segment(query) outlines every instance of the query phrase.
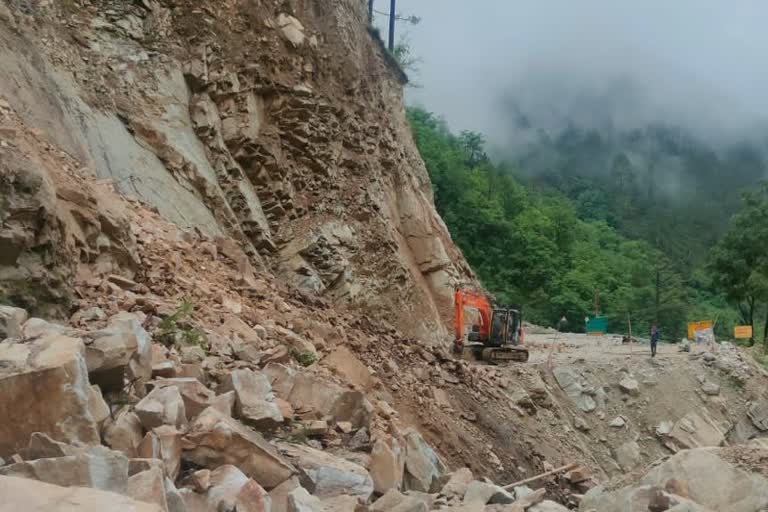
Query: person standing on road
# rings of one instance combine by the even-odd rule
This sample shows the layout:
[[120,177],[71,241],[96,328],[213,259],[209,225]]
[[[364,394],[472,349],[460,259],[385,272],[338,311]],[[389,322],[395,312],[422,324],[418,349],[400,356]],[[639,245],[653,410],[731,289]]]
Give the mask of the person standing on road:
[[657,345],[658,341],[660,338],[660,331],[655,323],[651,326],[651,341],[650,339],[651,351],[652,357],[655,357],[656,353]]

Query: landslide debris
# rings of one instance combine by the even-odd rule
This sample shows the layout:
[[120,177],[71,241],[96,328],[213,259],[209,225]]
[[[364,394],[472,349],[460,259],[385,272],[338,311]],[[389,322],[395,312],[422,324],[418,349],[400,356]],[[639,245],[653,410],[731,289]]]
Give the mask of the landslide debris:
[[[766,374],[738,348],[724,343],[716,353],[668,354],[663,346],[656,361],[607,346],[593,352],[579,338],[560,344],[554,358],[550,332],[530,337],[531,364],[494,367],[458,360],[444,348],[452,285],[474,279],[432,206],[429,180],[411,140],[402,110],[401,75],[366,29],[365,2],[106,1],[0,3],[0,347],[0,415],[10,420],[0,423],[0,510],[55,509],[198,511],[464,510],[537,512],[626,506],[709,507],[715,510],[760,510],[765,473],[764,434],[768,429]],[[709,490],[732,486],[734,499],[726,502]],[[720,469],[721,480],[712,480],[700,467],[704,462]]]

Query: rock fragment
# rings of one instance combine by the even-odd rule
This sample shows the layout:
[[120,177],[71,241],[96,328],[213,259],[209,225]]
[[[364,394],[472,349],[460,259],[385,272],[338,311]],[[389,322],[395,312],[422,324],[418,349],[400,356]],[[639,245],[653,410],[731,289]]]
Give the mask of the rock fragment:
[[707,395],[712,396],[716,396],[720,394],[720,386],[717,384],[710,381],[706,381],[701,388],[703,392]]
[[63,487],[23,478],[0,476],[0,494],[3,498],[0,508],[3,512],[8,511],[16,511],[51,510],[51,504],[57,504],[57,508],[52,510],[78,510],[85,512],[99,512],[103,511],[118,512],[165,512],[156,505],[140,502],[119,493],[107,492],[99,490],[80,487]]
[[624,427],[626,423],[625,419],[621,416],[616,416],[608,425],[614,428],[622,428]]
[[55,485],[70,487],[86,487],[125,494],[127,484],[129,463],[127,458],[121,453],[99,446],[91,447],[73,450],[70,455],[19,462],[0,468],[0,475],[28,478]]
[[433,488],[437,481],[446,471],[445,465],[417,431],[410,429],[404,433],[405,443],[405,465],[404,488],[408,490],[414,490],[422,492],[433,492]]
[[385,440],[381,438],[374,443],[371,453],[371,460],[369,468],[370,473],[373,480],[375,493],[383,494],[392,489],[399,489],[403,479],[404,464],[405,460],[399,444],[396,440],[392,439]]
[[259,428],[272,428],[283,422],[283,417],[277,404],[268,378],[266,374],[246,369],[241,369],[230,372],[223,381],[220,390],[225,391],[234,391],[236,399],[235,410],[237,417],[247,423]]
[[259,434],[213,408],[209,407],[195,419],[184,439],[185,445],[184,458],[200,466],[212,469],[228,464],[238,467],[248,476],[267,489],[272,489],[293,475],[295,469],[279,455],[275,449]]
[[373,480],[367,470],[359,465],[332,455],[326,452],[302,445],[281,445],[281,451],[294,461],[299,470],[300,480],[303,486],[315,496],[322,498],[327,498],[345,495],[357,496],[367,502],[374,490]]
[[152,467],[145,471],[140,472],[128,478],[126,494],[137,501],[154,504],[164,511],[168,511],[168,505],[165,488],[165,478],[161,469],[157,467]]
[[127,457],[132,458],[136,457],[138,453],[138,448],[143,438],[143,428],[140,420],[136,414],[128,408],[124,408],[117,413],[114,421],[108,423],[105,429],[104,439],[105,443],[113,449],[123,452]]
[[7,338],[22,338],[22,327],[28,318],[27,312],[23,309],[5,305],[0,305],[0,341],[1,341]]
[[170,425],[179,428],[184,428],[187,423],[186,411],[183,399],[177,387],[173,386],[166,387],[156,387],[136,405],[135,411],[145,429],[148,430],[164,425]]
[[135,381],[136,389],[141,389],[142,384],[151,378],[152,366],[152,353],[150,337],[134,314],[127,313],[120,313],[111,319],[109,326],[103,330],[84,334],[84,341],[86,345],[86,360],[91,380],[98,385],[105,391],[118,391],[123,388],[125,379]]
[[0,343],[0,407],[0,418],[13,419],[13,421],[0,421],[0,457],[6,458],[26,447],[33,431],[45,433],[58,440],[71,443],[99,444],[98,424],[91,412],[91,391],[85,360],[85,349],[81,340],[56,334],[22,344]]
[[619,382],[619,386],[622,391],[633,396],[638,396],[640,393],[639,385],[638,381],[628,376],[626,376]]
[[182,443],[181,434],[175,427],[168,425],[163,425],[148,432],[138,447],[138,456],[145,458],[150,458],[162,460],[166,475],[175,481],[179,473],[181,464]]

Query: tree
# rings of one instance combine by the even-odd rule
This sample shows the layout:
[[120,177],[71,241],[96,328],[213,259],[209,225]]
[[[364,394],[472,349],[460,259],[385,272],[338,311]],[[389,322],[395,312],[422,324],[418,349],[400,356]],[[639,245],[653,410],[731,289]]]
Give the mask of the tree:
[[466,164],[470,167],[474,167],[483,162],[487,161],[488,158],[484,150],[486,143],[485,137],[479,133],[465,130],[461,132],[459,139],[460,143],[467,156]]
[[[684,330],[688,297],[684,278],[665,256],[646,242],[627,240],[605,221],[587,221],[577,214],[577,206],[562,194],[552,189],[534,190],[523,185],[513,176],[520,171],[512,164],[494,164],[484,152],[485,139],[482,134],[467,131],[455,136],[440,118],[422,109],[409,108],[408,115],[414,138],[432,180],[436,208],[448,227],[452,237],[486,288],[501,302],[522,305],[527,320],[546,325],[555,325],[564,315],[576,329],[584,328],[581,319],[591,312],[595,289],[599,290],[604,313],[609,319],[609,328],[622,333],[628,312],[632,312],[632,321],[639,331],[649,329],[652,322],[658,319],[666,333],[673,337]],[[600,209],[601,201],[584,195],[584,204]],[[574,190],[588,191],[589,184],[573,182]]]
[[[763,182],[758,190],[743,195],[743,209],[731,219],[729,231],[713,250],[709,265],[712,271],[714,282],[739,309],[743,322],[754,327],[755,323],[755,312],[759,302],[768,302],[768,255],[765,250],[768,245],[768,182]],[[768,349],[768,317],[763,335],[763,343]]]

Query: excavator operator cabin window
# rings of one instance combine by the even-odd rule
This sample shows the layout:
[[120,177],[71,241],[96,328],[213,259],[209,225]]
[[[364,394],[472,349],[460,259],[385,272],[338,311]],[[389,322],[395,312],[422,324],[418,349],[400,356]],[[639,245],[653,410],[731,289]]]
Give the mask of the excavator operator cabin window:
[[492,326],[490,336],[491,344],[497,346],[503,344],[504,342],[506,323],[506,319],[507,315],[502,311],[493,311]]

